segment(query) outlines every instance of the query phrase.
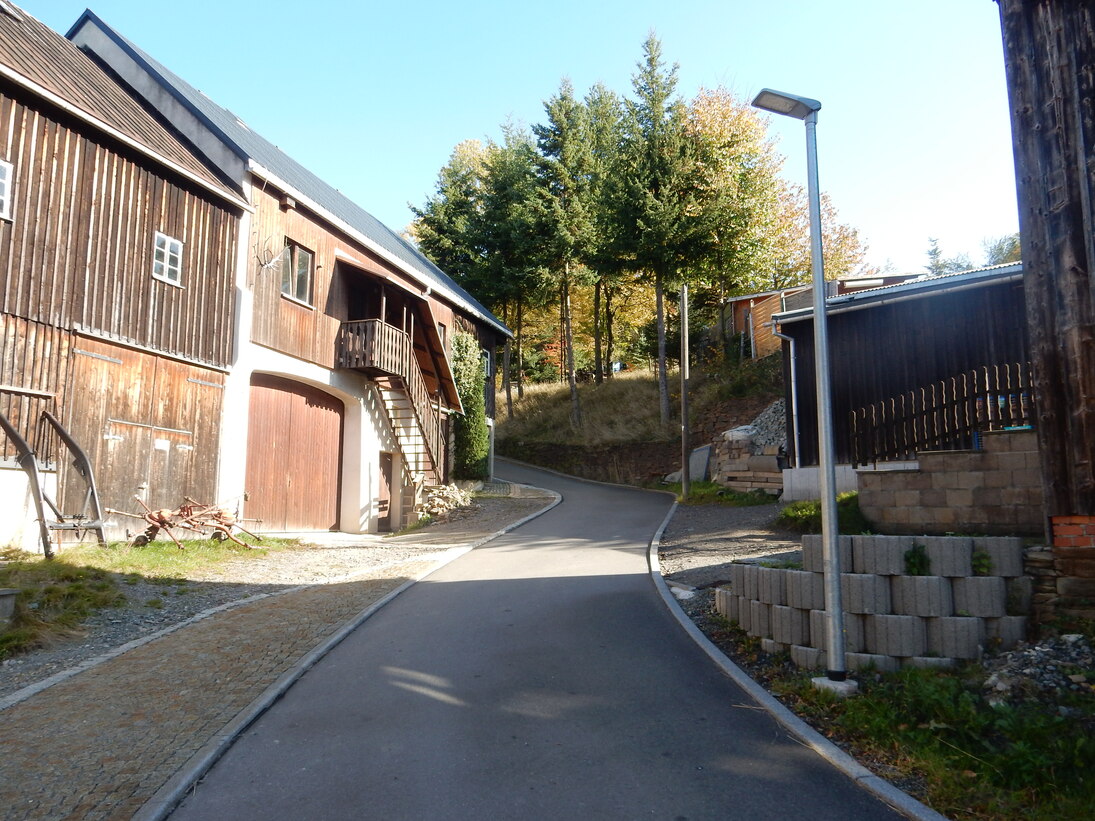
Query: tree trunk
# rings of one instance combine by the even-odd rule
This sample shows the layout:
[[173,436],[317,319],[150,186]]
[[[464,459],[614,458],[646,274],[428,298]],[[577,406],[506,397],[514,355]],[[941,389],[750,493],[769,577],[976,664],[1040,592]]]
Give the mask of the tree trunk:
[[582,419],[577,385],[573,346],[572,318],[569,289],[570,285],[569,274],[569,261],[566,266],[562,289],[563,293],[562,303],[563,309],[565,347],[567,364],[567,377],[569,384],[571,403],[571,423],[573,428],[578,429],[582,428]]
[[505,343],[503,361],[503,371],[505,382],[505,389],[507,409],[507,418],[512,420],[513,416],[513,403],[511,377],[510,371],[511,367],[511,341],[507,339]]
[[601,309],[600,310],[602,284],[600,280],[595,283],[594,290],[593,319],[595,384],[599,385],[603,383],[604,377],[604,363],[602,358]]
[[1095,116],[1090,102],[1095,96],[1095,30],[1089,2],[1000,0],[1006,73],[1011,105],[1027,318],[1035,391],[1038,435],[1046,513],[1048,517],[1095,516],[1095,283],[1092,278],[1095,253]]
[[520,299],[517,304],[516,313],[516,343],[517,365],[517,379],[518,399],[523,398],[524,392],[523,357],[523,299]]
[[611,305],[611,300],[612,294],[610,288],[606,287],[605,292],[605,315],[606,347],[607,377],[612,378],[614,373],[613,370],[614,339],[613,330],[613,313]]
[[666,356],[666,333],[663,288],[663,273],[660,267],[655,276],[657,342],[657,368],[660,417],[662,426],[668,425],[670,420],[670,413]]

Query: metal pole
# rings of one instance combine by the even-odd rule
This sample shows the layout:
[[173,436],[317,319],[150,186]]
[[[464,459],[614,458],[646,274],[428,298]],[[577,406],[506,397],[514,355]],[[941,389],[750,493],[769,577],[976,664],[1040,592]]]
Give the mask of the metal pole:
[[688,285],[682,282],[680,294],[681,356],[680,370],[681,380],[681,420],[682,442],[682,499],[687,500],[690,490],[690,450],[688,418],[689,414],[688,395],[689,363],[688,322]]
[[819,452],[819,478],[821,503],[823,556],[827,618],[827,676],[832,681],[845,681],[847,677],[841,589],[841,576],[836,497],[829,356],[819,190],[818,179],[816,137],[817,111],[811,111],[804,119],[806,129],[808,188],[813,286],[815,359]]

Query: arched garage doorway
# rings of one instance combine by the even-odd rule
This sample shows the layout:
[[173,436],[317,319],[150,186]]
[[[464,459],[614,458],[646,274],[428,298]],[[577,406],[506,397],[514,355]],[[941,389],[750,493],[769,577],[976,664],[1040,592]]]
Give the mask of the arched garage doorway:
[[341,450],[344,406],[340,400],[315,387],[274,376],[255,374],[251,378],[248,436],[245,517],[260,522],[254,527],[263,531],[302,530],[338,530],[341,474]]

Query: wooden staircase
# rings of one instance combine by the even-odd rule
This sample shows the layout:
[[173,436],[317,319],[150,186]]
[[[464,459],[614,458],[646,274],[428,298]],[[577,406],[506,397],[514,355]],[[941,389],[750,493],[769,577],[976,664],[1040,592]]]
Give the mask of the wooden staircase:
[[423,486],[443,483],[445,471],[444,431],[441,422],[440,402],[430,395],[409,335],[400,329],[379,320],[342,322],[337,343],[337,367],[359,370],[370,376],[376,384],[387,415],[398,443],[404,467],[403,523],[407,524]]

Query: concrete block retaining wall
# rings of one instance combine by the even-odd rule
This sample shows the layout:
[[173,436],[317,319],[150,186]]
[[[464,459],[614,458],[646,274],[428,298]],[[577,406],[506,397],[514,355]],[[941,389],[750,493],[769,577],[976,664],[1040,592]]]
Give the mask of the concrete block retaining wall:
[[977,451],[944,451],[919,453],[917,469],[857,470],[860,511],[879,529],[891,533],[919,533],[976,532],[992,534],[1022,534],[1038,536],[1044,532],[1042,490],[1036,436],[1032,431],[995,431],[982,434],[982,449]]
[[[987,646],[1009,649],[1026,636],[1031,591],[1031,580],[1023,575],[1023,540],[1013,537],[840,536],[841,567],[854,570],[841,575],[847,667],[895,670],[902,666],[937,667],[977,658]],[[825,609],[820,536],[803,536],[803,570],[774,568],[748,564],[731,565],[730,584],[716,589],[715,609],[751,635],[762,639],[768,652],[788,650],[795,663],[804,667],[825,667],[827,616]],[[905,576],[905,553],[917,543],[925,548],[931,575]],[[974,568],[986,575],[974,575]]]

